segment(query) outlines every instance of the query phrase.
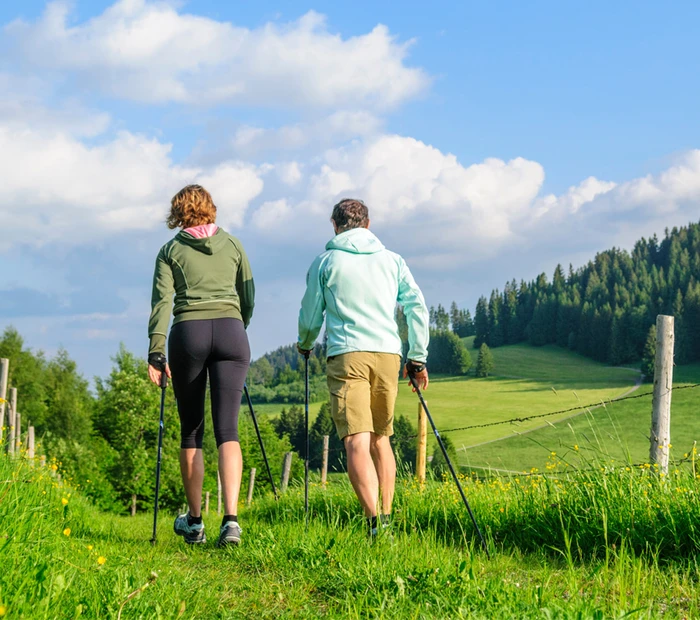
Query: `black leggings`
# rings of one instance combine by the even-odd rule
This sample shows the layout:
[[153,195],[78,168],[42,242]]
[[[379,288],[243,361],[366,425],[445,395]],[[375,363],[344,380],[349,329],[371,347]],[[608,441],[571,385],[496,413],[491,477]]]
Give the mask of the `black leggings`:
[[202,448],[204,432],[204,408],[208,373],[210,383],[213,425],[217,446],[229,441],[238,441],[238,418],[244,384],[250,361],[250,350],[247,335],[242,321],[231,318],[219,318],[182,321],[172,326],[169,341],[169,361],[181,425],[181,448]]

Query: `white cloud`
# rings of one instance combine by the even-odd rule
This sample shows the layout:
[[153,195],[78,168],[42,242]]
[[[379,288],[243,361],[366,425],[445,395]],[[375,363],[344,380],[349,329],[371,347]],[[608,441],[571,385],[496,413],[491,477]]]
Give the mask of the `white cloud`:
[[252,156],[268,151],[293,151],[314,147],[326,147],[335,145],[357,137],[367,137],[377,133],[381,129],[382,121],[372,113],[361,110],[357,111],[341,110],[318,120],[293,124],[271,129],[248,126],[243,126],[237,129],[230,144],[237,155]]
[[73,245],[125,231],[151,228],[162,225],[173,193],[188,183],[199,182],[209,187],[219,208],[219,221],[226,226],[240,226],[249,202],[262,191],[263,183],[257,167],[241,162],[226,162],[210,170],[173,164],[170,158],[171,145],[123,131],[98,145],[88,145],[65,132],[48,132],[0,124],[0,166],[3,170],[3,191],[0,197],[0,227],[12,234],[3,234],[0,247],[22,242],[36,244],[58,241]]
[[270,228],[277,230],[288,222],[293,211],[286,198],[274,201],[269,201],[262,204],[255,212],[252,219],[254,226],[259,229],[264,230]]
[[295,161],[279,164],[275,167],[279,177],[285,185],[294,186],[298,184],[303,179],[303,174],[301,165]]
[[[319,236],[329,234],[324,224],[335,201],[346,196],[362,198],[369,206],[373,226],[392,247],[422,258],[424,265],[437,269],[477,261],[505,249],[539,252],[544,245],[563,247],[566,252],[593,252],[614,245],[628,246],[639,237],[696,219],[700,200],[700,149],[682,155],[675,164],[662,172],[620,183],[589,177],[560,195],[541,195],[545,171],[539,163],[521,158],[508,161],[492,158],[465,167],[454,157],[415,139],[393,135],[384,135],[328,152],[309,171],[308,181],[294,201],[285,200],[275,217],[270,216],[274,209],[268,204],[265,214],[259,212],[265,234],[295,239],[292,229],[303,226],[306,231],[319,230]],[[314,233],[305,231],[306,240]]]
[[49,4],[43,16],[35,22],[15,21],[5,27],[13,53],[30,65],[50,70],[72,72],[111,95],[150,103],[183,102],[200,104],[223,102],[271,106],[334,107],[391,107],[417,95],[427,87],[429,79],[423,70],[405,66],[405,61],[411,42],[399,43],[382,24],[365,34],[345,39],[330,32],[323,16],[311,11],[296,21],[286,24],[268,23],[256,30],[180,12],[168,3],[143,0],[119,0],[100,15],[73,26],[68,2],[59,1]]

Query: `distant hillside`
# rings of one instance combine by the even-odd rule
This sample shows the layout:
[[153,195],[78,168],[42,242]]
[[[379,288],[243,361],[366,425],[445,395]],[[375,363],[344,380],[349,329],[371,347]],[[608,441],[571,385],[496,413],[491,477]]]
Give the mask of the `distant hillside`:
[[656,236],[638,241],[631,252],[615,248],[597,254],[594,260],[575,271],[570,265],[567,275],[559,264],[550,282],[544,273],[529,283],[512,281],[506,284],[503,291],[494,290],[488,300],[484,296],[479,299],[473,321],[474,346],[478,347],[484,342],[493,347],[526,341],[533,345],[557,344],[597,360],[616,365],[640,359],[648,333],[658,314],[674,315],[676,322],[676,362],[683,363],[700,360],[700,223],[665,231],[665,236],[660,242]]

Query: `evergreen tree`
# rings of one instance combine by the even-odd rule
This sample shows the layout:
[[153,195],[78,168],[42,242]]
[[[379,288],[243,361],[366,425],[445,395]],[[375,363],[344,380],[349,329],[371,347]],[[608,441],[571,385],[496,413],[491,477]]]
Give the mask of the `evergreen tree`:
[[428,357],[429,364],[431,372],[454,375],[463,375],[467,373],[472,363],[469,352],[459,337],[455,334],[449,331],[432,331],[430,339]]
[[649,330],[643,353],[641,367],[641,372],[643,373],[645,382],[653,382],[655,365],[656,345],[656,326],[652,325]]
[[486,343],[483,343],[480,348],[476,368],[476,376],[481,378],[490,376],[489,375],[493,372],[495,365],[492,352]]
[[[436,443],[433,452],[433,457],[430,463],[430,469],[437,478],[441,478],[450,475],[449,468],[439,445]],[[448,436],[442,436],[442,439],[449,457],[455,469],[458,469],[458,456],[453,440]]]
[[325,401],[322,405],[318,415],[314,421],[310,430],[311,454],[310,466],[314,469],[320,469],[322,465],[323,435],[329,435],[329,458],[328,465],[329,471],[339,472],[346,471],[346,455],[342,441],[338,437],[331,415],[331,405],[329,401]]
[[404,472],[410,474],[415,471],[416,453],[416,430],[406,416],[402,414],[394,420],[394,434],[390,439],[394,452],[399,472]]
[[476,307],[474,322],[475,337],[474,344],[474,348],[479,348],[482,343],[489,343],[489,323],[488,306],[486,298],[482,296],[478,301]]

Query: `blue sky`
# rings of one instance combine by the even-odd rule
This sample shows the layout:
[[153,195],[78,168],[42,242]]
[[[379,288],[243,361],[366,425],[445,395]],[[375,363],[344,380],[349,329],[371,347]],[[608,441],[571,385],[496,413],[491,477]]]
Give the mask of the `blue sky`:
[[0,156],[7,178],[0,202],[0,326],[16,325],[30,346],[51,354],[64,345],[87,376],[106,374],[120,341],[139,353],[145,350],[152,259],[171,233],[161,224],[172,194],[189,181],[209,186],[219,207],[221,224],[242,239],[250,254],[260,295],[250,334],[254,355],[295,340],[295,318],[306,269],[329,235],[328,210],[339,196],[358,195],[369,201],[375,230],[388,246],[406,256],[430,304],[457,302],[472,309],[477,298],[511,278],[530,279],[560,263],[578,265],[612,245],[628,247],[640,236],[698,219],[700,196],[700,91],[696,28],[700,15],[698,3],[441,2],[235,3],[218,1],[152,2],[144,0],[45,2],[28,0],[0,5],[0,88]]

